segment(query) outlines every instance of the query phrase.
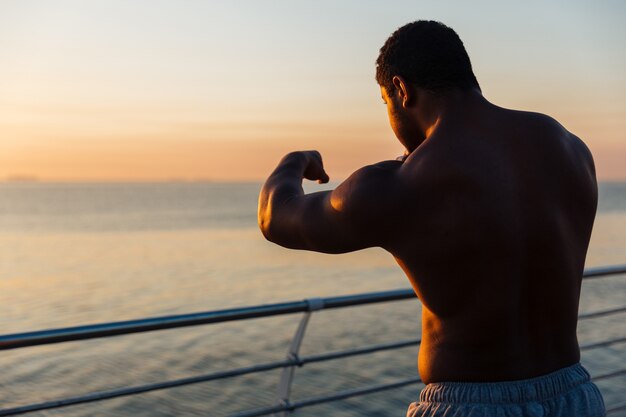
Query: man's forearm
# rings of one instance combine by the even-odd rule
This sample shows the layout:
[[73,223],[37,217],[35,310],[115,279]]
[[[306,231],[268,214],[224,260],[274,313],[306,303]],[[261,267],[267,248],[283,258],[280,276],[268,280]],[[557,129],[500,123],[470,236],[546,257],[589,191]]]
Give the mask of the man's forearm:
[[287,155],[281,160],[276,168],[268,178],[262,189],[271,191],[273,196],[289,198],[297,196],[303,195],[302,182],[304,172],[306,165],[306,157],[300,153],[294,152]]
[[300,153],[295,152],[287,155],[281,160],[277,167],[268,178],[263,186],[260,194],[258,212],[258,218],[259,226],[265,237],[271,240],[271,228],[276,225],[272,224],[282,216],[276,214],[286,202],[292,199],[303,195],[302,182],[303,175],[307,164],[306,157]]

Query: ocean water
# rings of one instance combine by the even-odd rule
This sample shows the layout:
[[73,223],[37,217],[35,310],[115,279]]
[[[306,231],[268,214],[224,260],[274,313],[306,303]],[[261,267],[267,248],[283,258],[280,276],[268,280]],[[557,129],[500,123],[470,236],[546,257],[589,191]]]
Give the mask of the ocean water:
[[[266,242],[256,227],[256,203],[260,184],[175,183],[143,184],[78,184],[0,183],[0,334],[275,302],[409,287],[407,280],[390,255],[377,248],[344,255],[328,255],[286,250]],[[0,351],[0,409],[94,391],[201,374],[283,358],[301,315],[278,317],[4,351]],[[31,414],[41,416],[223,416],[243,409],[272,405],[280,371],[269,372]],[[303,355],[417,337],[420,331],[418,301],[397,302],[314,313],[302,347]],[[291,398],[297,399],[415,376],[417,347],[309,365],[297,370]],[[599,208],[586,265],[626,264],[626,183],[607,183],[601,184]],[[298,410],[295,416],[403,416],[409,402],[416,400],[421,386],[415,386]],[[626,305],[626,275],[584,282],[580,312]],[[626,336],[625,313],[579,322],[580,344]],[[583,364],[595,375],[626,368],[626,343],[583,352]],[[626,376],[598,381],[608,405],[622,402],[626,397]]]

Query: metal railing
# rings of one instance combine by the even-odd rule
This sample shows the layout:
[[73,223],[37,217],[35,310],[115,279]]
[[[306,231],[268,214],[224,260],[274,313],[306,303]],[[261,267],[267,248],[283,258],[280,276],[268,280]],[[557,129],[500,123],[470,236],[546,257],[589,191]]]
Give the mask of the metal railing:
[[[299,351],[310,317],[315,311],[410,299],[416,296],[410,288],[390,291],[324,298],[313,298],[299,301],[222,310],[89,325],[5,335],[0,336],[0,350],[5,350],[72,341],[83,340],[161,330],[298,313],[304,313],[289,347],[286,359],[206,374],[148,384],[95,392],[82,395],[9,408],[0,409],[0,416],[15,415],[115,398],[182,386],[283,368],[279,383],[276,405],[244,411],[231,415],[231,417],[250,417],[277,414],[285,416],[298,409],[320,404],[397,388],[422,382],[415,377],[377,385],[342,391],[327,395],[308,398],[294,402],[290,401],[290,392],[296,368],[307,364],[419,345],[421,339],[411,339],[301,357]],[[584,270],[583,279],[590,279],[626,273],[626,264]],[[626,306],[596,311],[579,315],[579,320],[589,319],[626,312]],[[589,350],[626,342],[626,336],[614,339],[582,345],[580,350]],[[626,368],[593,377],[594,381],[626,375]],[[626,410],[626,404],[610,406],[606,413]]]

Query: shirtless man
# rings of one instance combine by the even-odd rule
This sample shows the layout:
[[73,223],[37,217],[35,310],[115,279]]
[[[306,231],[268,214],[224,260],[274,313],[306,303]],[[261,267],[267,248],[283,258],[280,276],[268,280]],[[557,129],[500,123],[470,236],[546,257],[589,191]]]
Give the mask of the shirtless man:
[[411,404],[407,416],[604,416],[603,398],[579,362],[580,356],[576,333],[578,304],[583,270],[597,204],[597,187],[592,156],[584,143],[548,115],[500,108],[483,97],[462,42],[453,30],[438,22],[416,21],[396,30],[381,48],[375,73],[394,133],[407,151],[402,161],[386,161],[359,169],[333,191],[304,194],[301,184],[303,178],[324,183],[329,180],[317,151],[294,152],[285,156],[263,186],[259,200],[259,225],[266,238],[284,247],[330,253],[343,253],[370,247],[381,247],[391,253],[405,272],[422,304],[422,339],[417,367],[425,386],[419,401]]

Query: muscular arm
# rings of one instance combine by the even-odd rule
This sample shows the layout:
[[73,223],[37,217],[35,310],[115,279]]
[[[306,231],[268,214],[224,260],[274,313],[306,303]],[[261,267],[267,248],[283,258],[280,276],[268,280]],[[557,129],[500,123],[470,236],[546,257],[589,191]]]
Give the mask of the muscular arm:
[[383,246],[393,233],[399,211],[398,171],[402,164],[394,160],[360,169],[333,191],[319,192],[305,195],[301,184],[303,178],[324,182],[328,182],[328,177],[324,171],[319,153],[313,151],[292,153],[284,157],[264,185],[260,193],[258,219],[261,230],[267,239],[284,247],[330,253],[343,253],[375,246]]

